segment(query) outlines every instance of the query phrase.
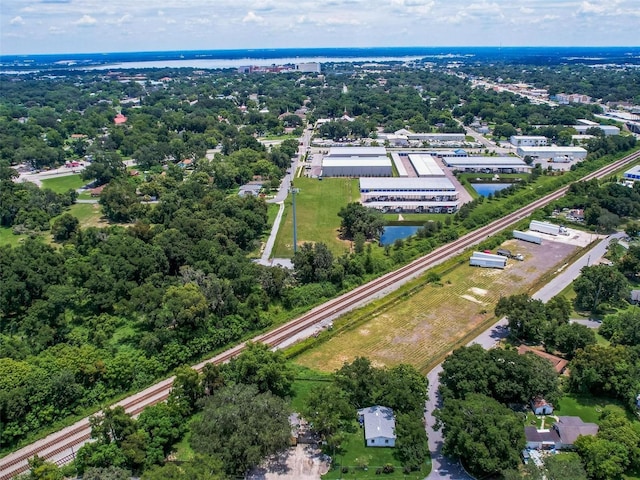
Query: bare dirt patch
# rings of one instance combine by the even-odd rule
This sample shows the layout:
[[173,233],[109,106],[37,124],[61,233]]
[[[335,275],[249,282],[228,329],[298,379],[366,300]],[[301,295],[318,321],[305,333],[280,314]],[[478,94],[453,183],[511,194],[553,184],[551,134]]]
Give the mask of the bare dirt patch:
[[291,448],[282,454],[271,458],[258,468],[256,468],[247,476],[248,480],[318,480],[329,470],[329,462],[327,457],[321,453],[319,449],[311,445],[304,445],[300,444]]
[[500,297],[520,293],[527,293],[533,284],[543,275],[559,268],[577,248],[569,243],[545,241],[540,245],[510,239],[503,246],[524,256],[524,261],[509,259],[505,270],[470,267],[466,262],[445,275],[439,285],[431,284],[425,286],[407,299],[374,316],[357,328],[339,333],[332,338],[296,358],[297,363],[323,371],[333,371],[341,367],[345,361],[351,361],[358,356],[366,356],[376,364],[391,366],[401,363],[409,363],[424,371],[430,367],[433,360],[442,357],[470,332],[492,316],[495,305]]

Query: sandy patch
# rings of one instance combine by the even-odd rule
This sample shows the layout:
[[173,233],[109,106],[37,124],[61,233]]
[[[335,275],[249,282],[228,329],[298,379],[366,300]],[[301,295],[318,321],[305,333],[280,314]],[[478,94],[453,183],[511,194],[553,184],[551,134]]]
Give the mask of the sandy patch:
[[488,291],[487,290],[475,287],[471,287],[469,290],[476,295],[484,296],[487,295]]
[[484,305],[484,303],[474,297],[464,294],[466,295],[461,295],[461,298],[463,298],[472,302],[482,305]]
[[359,329],[359,331],[358,331],[361,335],[366,336],[370,334],[370,330],[368,329],[366,329],[362,328],[364,329]]
[[291,448],[282,454],[271,458],[262,465],[251,472],[247,477],[248,480],[319,480],[329,469],[329,459],[324,455],[314,446],[301,444]]

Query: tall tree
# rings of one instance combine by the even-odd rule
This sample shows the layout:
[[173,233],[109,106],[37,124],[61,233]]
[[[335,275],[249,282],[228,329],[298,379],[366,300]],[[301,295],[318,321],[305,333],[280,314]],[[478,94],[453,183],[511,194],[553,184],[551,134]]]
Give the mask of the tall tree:
[[522,422],[515,413],[492,398],[476,394],[470,394],[464,399],[447,399],[443,407],[435,412],[438,424],[443,430],[444,443],[443,450],[445,454],[460,458],[473,474],[482,476],[499,473],[505,470],[516,468],[520,462],[520,453],[526,444]]
[[284,400],[269,393],[260,393],[256,386],[239,384],[222,388],[206,400],[201,417],[193,421],[191,425],[192,434],[191,445],[199,453],[216,456],[221,459],[228,474],[233,475],[243,475],[252,467],[258,464],[267,456],[281,451],[289,446],[291,431],[288,406]]

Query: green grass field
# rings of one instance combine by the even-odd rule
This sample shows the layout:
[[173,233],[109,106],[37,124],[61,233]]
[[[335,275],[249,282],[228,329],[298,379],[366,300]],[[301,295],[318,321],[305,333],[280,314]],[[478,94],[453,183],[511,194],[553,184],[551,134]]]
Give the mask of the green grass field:
[[296,373],[292,388],[291,407],[294,412],[300,413],[307,402],[314,388],[328,384],[331,380],[331,376],[325,373],[316,371],[296,365]]
[[69,207],[67,212],[78,218],[81,227],[85,228],[93,226],[96,227],[103,227],[109,224],[103,217],[100,205],[96,203],[97,204],[75,204]]
[[617,406],[625,410],[630,421],[635,419],[622,404],[618,400],[607,398],[589,396],[585,396],[574,394],[565,394],[559,401],[554,410],[554,415],[563,416],[579,416],[583,421],[588,422],[598,423],[601,411],[607,406]]
[[5,245],[16,246],[20,244],[28,235],[17,235],[13,234],[12,228],[2,227],[0,230],[0,246]]
[[[328,338],[321,338],[318,344],[298,355],[295,360],[298,364],[321,371],[335,371],[346,361],[351,361],[358,356],[366,356],[377,366],[392,366],[402,363],[412,364],[422,372],[427,372],[457,345],[487,327],[492,320],[495,306],[500,297],[520,293],[530,293],[529,289],[549,271],[553,271],[556,262],[562,262],[573,251],[572,247],[547,244],[547,258],[557,255],[555,260],[542,264],[545,260],[535,255],[536,247],[525,245],[519,247],[525,256],[525,262],[510,262],[505,270],[486,269],[469,267],[466,255],[459,258],[459,264],[443,274],[440,283],[425,284],[423,279],[418,279],[391,296],[335,321],[334,333]],[[506,248],[512,248],[512,240],[505,244]],[[553,255],[549,249],[557,249]]]
[[[359,201],[359,188],[357,179],[335,178],[327,178],[321,181],[308,178],[297,178],[294,186],[300,190],[296,195],[296,207],[297,241],[299,246],[305,242],[324,242],[335,255],[339,255],[350,249],[350,242],[343,241],[338,238],[340,219],[337,215],[340,209],[350,202]],[[273,257],[288,258],[293,256],[293,217],[292,212],[291,195],[286,200],[283,218],[274,249]]]
[[[337,479],[372,479],[376,478],[393,479],[422,479],[427,476],[431,468],[430,462],[419,471],[410,473],[403,473],[402,465],[394,456],[395,448],[378,448],[366,447],[364,441],[364,434],[362,428],[354,421],[355,432],[347,433],[340,452],[325,452],[333,457],[332,469],[321,478],[330,480]],[[392,464],[395,469],[393,473],[385,474],[376,474],[376,469],[382,467],[387,464]],[[343,467],[348,468],[348,472],[343,472]]]
[[75,190],[91,182],[82,179],[80,174],[72,175],[53,178],[47,179],[42,180],[42,184],[43,188],[47,188],[57,193],[64,193],[71,189]]

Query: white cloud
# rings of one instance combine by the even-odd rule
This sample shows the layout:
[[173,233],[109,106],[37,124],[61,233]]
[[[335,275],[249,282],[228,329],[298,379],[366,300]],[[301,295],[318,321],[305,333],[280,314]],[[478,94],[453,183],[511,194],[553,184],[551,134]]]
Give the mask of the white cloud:
[[520,13],[527,15],[533,14],[534,13],[534,9],[527,7],[522,6],[519,10],[520,10]]
[[249,11],[244,17],[242,20],[243,23],[262,23],[265,21],[264,18],[258,15],[253,11]]
[[75,22],[74,21],[75,25],[82,26],[91,26],[96,25],[97,21],[94,17],[84,14],[80,19]]
[[12,18],[9,23],[12,25],[24,25],[25,23],[24,19],[20,16],[15,16],[17,17]]
[[131,23],[133,21],[133,17],[132,15],[127,13],[118,18],[114,19],[107,20],[106,23],[110,24],[114,24],[118,25],[127,24]]

